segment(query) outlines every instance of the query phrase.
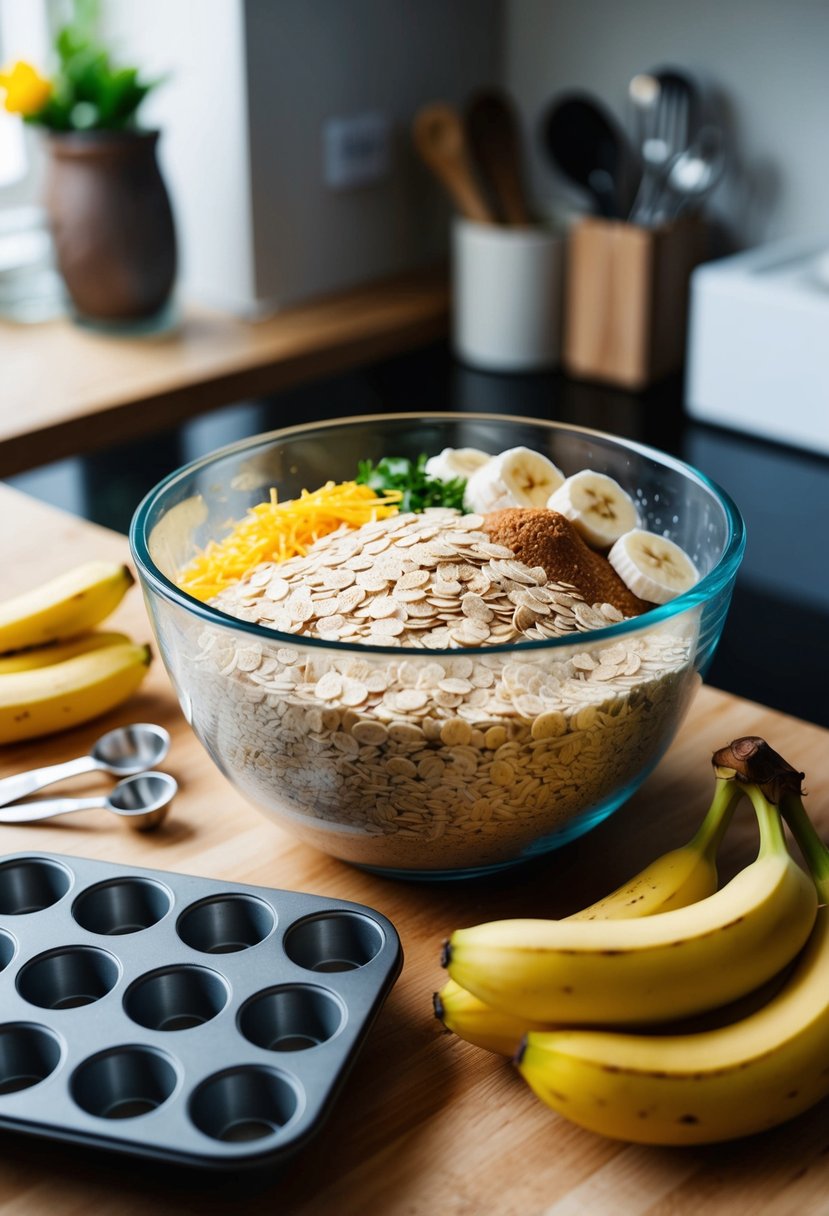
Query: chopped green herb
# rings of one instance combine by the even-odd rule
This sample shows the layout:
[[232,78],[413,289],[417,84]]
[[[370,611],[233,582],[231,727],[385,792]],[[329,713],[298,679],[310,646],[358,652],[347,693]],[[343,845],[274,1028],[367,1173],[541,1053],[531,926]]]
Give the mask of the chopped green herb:
[[430,507],[446,507],[464,511],[465,478],[456,478],[446,481],[428,475],[425,470],[427,456],[422,454],[414,461],[399,457],[384,457],[375,466],[371,460],[363,460],[358,463],[357,483],[367,485],[378,493],[385,490],[398,490],[402,492],[400,507],[401,512],[420,512]]

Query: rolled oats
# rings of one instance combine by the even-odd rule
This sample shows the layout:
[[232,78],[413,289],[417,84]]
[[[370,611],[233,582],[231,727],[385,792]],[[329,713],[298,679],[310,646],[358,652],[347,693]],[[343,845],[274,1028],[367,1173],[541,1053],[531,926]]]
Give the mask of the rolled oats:
[[[612,606],[587,604],[571,585],[545,582],[543,570],[524,566],[508,548],[490,543],[481,518],[438,509],[419,515],[399,515],[358,530],[338,529],[301,556],[280,564],[265,563],[213,601],[224,611],[296,636],[296,646],[230,638],[226,630],[201,626],[196,637],[183,633],[175,649],[196,671],[191,695],[193,724],[243,791],[266,806],[286,812],[295,831],[312,843],[356,862],[421,871],[494,864],[515,858],[542,835],[550,835],[636,779],[666,744],[696,685],[693,663],[697,622],[688,615],[657,629],[645,627],[611,643],[590,640],[590,632],[622,618]],[[486,654],[486,645],[568,636],[572,646]],[[387,653],[307,647],[305,638],[369,643]],[[420,649],[420,654],[394,654],[395,645]]]

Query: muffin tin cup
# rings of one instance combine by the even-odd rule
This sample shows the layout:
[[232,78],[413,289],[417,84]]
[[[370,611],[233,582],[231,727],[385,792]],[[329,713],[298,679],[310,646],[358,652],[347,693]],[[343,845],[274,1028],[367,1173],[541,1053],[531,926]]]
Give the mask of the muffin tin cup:
[[24,855],[0,860],[0,1017],[0,1127],[193,1166],[229,1168],[270,1164],[289,1156],[319,1128],[403,963],[399,940],[391,922],[369,907],[315,896],[51,855]]

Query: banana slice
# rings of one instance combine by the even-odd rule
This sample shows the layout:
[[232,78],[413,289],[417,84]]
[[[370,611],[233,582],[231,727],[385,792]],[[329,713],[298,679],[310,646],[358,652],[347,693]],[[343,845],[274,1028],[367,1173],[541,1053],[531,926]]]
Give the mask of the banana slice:
[[483,513],[511,507],[545,507],[550,496],[564,481],[564,474],[544,455],[524,447],[514,447],[494,456],[472,474],[467,483],[465,503],[474,512]]
[[426,475],[442,480],[449,480],[459,477],[468,479],[475,470],[489,461],[490,455],[480,450],[473,448],[463,448],[455,449],[448,447],[442,450],[439,454],[428,459],[425,466]]
[[639,527],[640,519],[634,501],[614,479],[604,474],[587,469],[568,477],[547,501],[547,507],[560,513],[570,520],[588,544],[598,549],[607,549],[626,532]]
[[620,537],[609,550],[608,560],[630,590],[641,599],[657,604],[663,604],[691,588],[699,580],[699,572],[685,551],[669,539],[639,528],[635,528]]

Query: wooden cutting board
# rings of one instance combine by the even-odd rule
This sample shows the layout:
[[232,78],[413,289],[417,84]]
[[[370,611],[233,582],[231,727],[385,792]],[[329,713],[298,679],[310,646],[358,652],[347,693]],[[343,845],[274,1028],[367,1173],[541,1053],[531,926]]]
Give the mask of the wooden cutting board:
[[[741,734],[760,734],[807,775],[808,807],[826,837],[829,833],[829,732],[713,689],[702,688],[675,744],[641,791],[605,825],[530,868],[471,883],[409,884],[368,875],[295,842],[244,801],[213,766],[181,716],[161,664],[157,661],[141,692],[126,707],[85,728],[28,745],[0,748],[0,776],[82,754],[103,730],[130,721],[159,721],[171,731],[174,743],[165,767],[179,779],[182,789],[164,828],[154,834],[136,835],[101,811],[33,827],[4,827],[2,852],[46,850],[317,893],[370,904],[391,918],[402,935],[405,967],[323,1131],[278,1174],[221,1178],[0,1134],[0,1211],[11,1216],[65,1216],[105,1211],[125,1216],[217,1212],[354,1216],[514,1216],[750,1216],[829,1214],[829,1101],[775,1131],[728,1144],[693,1150],[644,1148],[605,1140],[567,1123],[537,1101],[510,1066],[444,1033],[432,1015],[431,994],[446,978],[439,965],[440,941],[456,926],[502,916],[563,915],[603,894],[663,850],[687,840],[709,802],[711,751]],[[126,559],[126,540],[0,487],[0,554],[4,596],[33,585],[50,573],[92,556]],[[749,859],[757,839],[751,814],[741,811],[722,849],[724,878]],[[150,630],[139,592],[132,590],[111,623],[149,641]],[[78,791],[103,788],[101,777],[76,781]]]

